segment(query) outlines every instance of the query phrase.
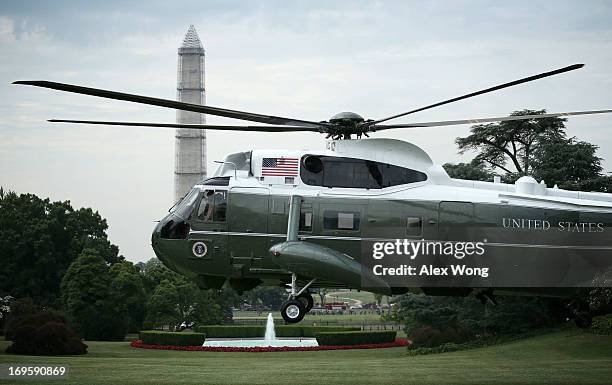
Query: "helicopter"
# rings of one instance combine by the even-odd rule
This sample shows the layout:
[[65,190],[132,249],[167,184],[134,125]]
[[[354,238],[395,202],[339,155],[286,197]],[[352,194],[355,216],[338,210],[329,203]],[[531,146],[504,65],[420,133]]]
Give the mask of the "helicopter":
[[[577,325],[585,328],[591,321],[591,313],[585,301],[577,297],[578,289],[595,285],[594,276],[612,266],[606,256],[612,248],[612,194],[570,191],[549,187],[526,175],[513,184],[453,179],[420,148],[412,143],[386,138],[369,138],[369,133],[392,129],[428,127],[611,113],[609,109],[457,120],[391,124],[387,121],[469,98],[582,68],[584,64],[574,64],[473,92],[381,119],[366,119],[353,112],[341,112],[325,121],[311,121],[261,114],[48,81],[17,81],[13,84],[29,85],[74,93],[219,116],[266,124],[242,126],[52,119],[48,122],[106,125],[276,132],[315,132],[327,135],[325,149],[283,150],[252,149],[227,155],[214,174],[198,183],[159,221],[152,233],[152,248],[159,259],[169,268],[194,280],[202,288],[220,289],[227,282],[239,293],[263,285],[286,287],[289,296],[280,309],[286,323],[299,323],[315,304],[310,289],[339,288],[363,290],[390,295],[416,291],[431,295],[475,296],[484,302],[496,303],[495,295],[531,295],[565,297]],[[448,272],[449,260],[434,255],[420,264],[426,275],[402,275],[416,259],[396,252],[382,258],[372,257],[377,245],[399,246],[408,244],[445,242],[457,251],[457,245],[473,242],[488,253],[463,264],[471,271],[485,271],[476,265],[490,263],[491,275],[446,277],[432,272]],[[386,277],[381,271],[394,272]]]

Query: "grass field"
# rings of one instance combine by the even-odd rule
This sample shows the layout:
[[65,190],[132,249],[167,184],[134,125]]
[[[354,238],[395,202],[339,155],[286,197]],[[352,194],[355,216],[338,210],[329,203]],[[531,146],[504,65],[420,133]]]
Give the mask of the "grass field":
[[[34,381],[19,380],[14,383],[75,383],[98,384],[132,383],[153,384],[165,382],[175,384],[307,384],[402,384],[477,383],[498,384],[517,383],[568,384],[593,383],[610,384],[612,380],[612,336],[598,336],[576,331],[564,331],[497,346],[443,354],[409,357],[404,348],[338,351],[256,353],[224,353],[144,350],[131,348],[127,342],[89,342],[89,352],[86,356],[68,357],[35,357],[0,354],[0,363],[37,364],[69,363],[71,376],[66,380]],[[3,352],[9,342],[1,341],[0,348]]]
[[[326,302],[340,301],[341,302],[349,302],[349,305],[353,305],[361,303],[376,303],[375,295],[372,293],[364,291],[351,291],[343,290],[341,291],[330,291],[326,296]],[[315,302],[319,303],[320,299],[318,296],[314,296]]]

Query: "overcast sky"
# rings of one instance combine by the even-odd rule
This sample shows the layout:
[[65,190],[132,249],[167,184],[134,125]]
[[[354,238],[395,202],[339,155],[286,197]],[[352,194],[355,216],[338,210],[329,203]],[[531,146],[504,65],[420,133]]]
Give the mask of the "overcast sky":
[[[75,207],[93,207],[109,220],[109,236],[127,259],[140,262],[153,256],[149,237],[155,223],[173,203],[174,132],[170,129],[98,127],[46,123],[48,118],[174,122],[176,111],[10,84],[14,80],[51,80],[172,99],[176,97],[177,50],[190,23],[194,24],[205,46],[207,103],[213,106],[319,121],[346,110],[376,119],[500,83],[575,63],[586,63],[583,69],[399,119],[392,123],[499,116],[524,108],[548,110],[552,112],[612,108],[612,1],[599,1],[381,1],[191,1],[0,1],[0,186],[21,193],[29,192],[56,200],[70,200]],[[221,133],[208,131],[209,171],[227,153],[258,148],[321,148],[325,138],[315,133]],[[437,163],[469,161],[472,155],[459,156],[453,139],[468,134],[469,126],[387,131],[375,135],[411,141],[426,150]],[[567,134],[599,145],[606,171],[612,171],[612,116],[570,117]],[[208,124],[241,124],[236,120],[208,117]]]

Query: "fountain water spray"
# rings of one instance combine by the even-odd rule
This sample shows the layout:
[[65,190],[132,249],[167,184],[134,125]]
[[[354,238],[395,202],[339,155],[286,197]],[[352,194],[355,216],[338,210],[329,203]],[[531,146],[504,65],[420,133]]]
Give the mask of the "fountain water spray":
[[269,313],[267,319],[265,334],[264,338],[266,343],[270,345],[268,346],[273,346],[274,340],[276,340],[274,321],[272,313]]

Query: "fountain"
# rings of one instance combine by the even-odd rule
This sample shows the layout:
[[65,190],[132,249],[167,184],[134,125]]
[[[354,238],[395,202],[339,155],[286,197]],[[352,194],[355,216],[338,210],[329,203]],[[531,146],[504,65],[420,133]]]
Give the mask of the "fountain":
[[271,345],[276,338],[275,332],[274,321],[272,314],[273,313],[269,313],[267,319],[265,334],[264,338],[265,342],[271,344],[267,346],[273,346]]
[[207,339],[203,345],[205,347],[287,347],[298,347],[319,346],[315,338],[277,338],[276,336],[273,315],[269,312],[267,319],[265,334],[264,339],[252,338],[237,338],[217,339],[215,338]]

